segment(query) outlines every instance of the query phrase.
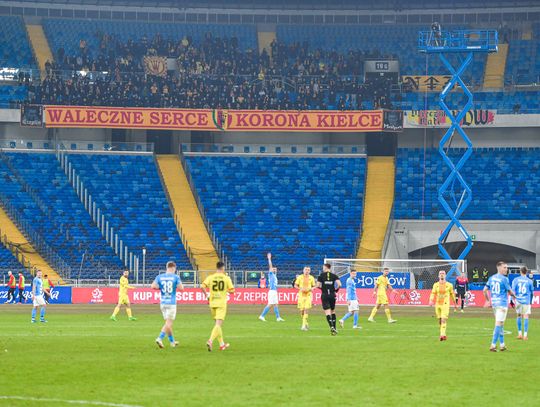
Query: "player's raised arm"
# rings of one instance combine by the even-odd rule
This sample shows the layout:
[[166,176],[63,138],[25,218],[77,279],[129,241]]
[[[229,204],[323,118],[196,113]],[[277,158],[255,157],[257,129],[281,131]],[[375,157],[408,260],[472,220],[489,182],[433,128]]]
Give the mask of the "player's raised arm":
[[271,272],[273,272],[273,270],[272,255],[269,251],[269,253],[267,253],[267,255],[269,270]]

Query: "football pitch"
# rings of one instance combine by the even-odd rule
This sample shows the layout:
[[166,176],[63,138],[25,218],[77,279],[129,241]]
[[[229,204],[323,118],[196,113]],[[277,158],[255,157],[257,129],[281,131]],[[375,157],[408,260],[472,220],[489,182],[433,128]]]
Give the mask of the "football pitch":
[[[158,349],[154,341],[163,322],[158,306],[132,306],[138,321],[129,322],[122,311],[117,322],[109,321],[112,306],[49,306],[46,324],[30,324],[30,306],[2,305],[0,311],[0,406],[88,405],[111,406],[321,406],[331,405],[378,406],[499,405],[516,402],[521,405],[538,405],[540,337],[536,334],[540,320],[531,319],[530,340],[526,342],[516,340],[515,314],[511,309],[505,328],[508,352],[488,352],[493,326],[492,311],[485,309],[469,309],[463,314],[451,313],[448,325],[448,341],[439,343],[437,322],[428,308],[394,308],[393,316],[399,321],[391,325],[386,323],[384,312],[378,313],[376,323],[367,323],[368,308],[362,306],[360,324],[363,330],[352,330],[352,317],[336,337],[330,336],[326,321],[318,306],[311,311],[309,332],[300,331],[300,320],[293,306],[281,306],[284,323],[277,323],[269,312],[266,324],[256,319],[262,307],[231,306],[223,329],[226,341],[232,346],[222,353],[216,345],[210,354],[205,345],[213,324],[205,306],[179,306],[174,334],[181,347]],[[338,307],[338,319],[345,311],[345,307]]]

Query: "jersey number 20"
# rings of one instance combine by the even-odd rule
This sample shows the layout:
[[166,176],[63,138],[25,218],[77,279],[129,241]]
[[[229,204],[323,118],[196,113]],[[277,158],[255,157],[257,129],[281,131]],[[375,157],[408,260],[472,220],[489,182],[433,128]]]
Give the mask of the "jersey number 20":
[[212,291],[224,291],[225,284],[223,280],[219,280],[221,281],[214,281],[212,287]]

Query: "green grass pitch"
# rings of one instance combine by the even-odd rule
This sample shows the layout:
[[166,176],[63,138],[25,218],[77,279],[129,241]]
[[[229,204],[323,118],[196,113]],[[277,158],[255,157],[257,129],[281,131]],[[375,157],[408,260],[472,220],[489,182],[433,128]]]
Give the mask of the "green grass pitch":
[[[213,324],[205,307],[180,305],[175,327],[176,339],[180,341],[180,348],[159,350],[154,342],[162,323],[158,306],[133,306],[137,322],[128,322],[123,312],[116,323],[108,319],[113,306],[51,306],[48,313],[49,324],[30,324],[30,306],[3,305],[0,309],[0,406],[52,406],[89,405],[118,406],[328,406],[449,406],[497,406],[505,404],[536,405],[540,403],[536,384],[540,379],[538,356],[540,352],[539,319],[531,320],[530,340],[526,342],[515,340],[515,316],[511,309],[505,328],[508,352],[488,353],[493,324],[490,310],[469,310],[464,314],[451,313],[448,328],[448,342],[438,342],[438,326],[431,310],[424,308],[403,308],[393,310],[398,323],[390,326],[381,311],[375,324],[367,323],[368,308],[361,309],[361,331],[352,331],[352,318],[336,337],[331,337],[321,310],[317,307],[312,310],[309,333],[299,331],[300,321],[293,306],[281,307],[286,323],[276,323],[271,313],[266,323],[256,320],[261,307],[231,307],[224,328],[225,339],[232,345],[226,352],[207,352],[205,344]],[[338,307],[338,318],[344,314],[344,307]]]

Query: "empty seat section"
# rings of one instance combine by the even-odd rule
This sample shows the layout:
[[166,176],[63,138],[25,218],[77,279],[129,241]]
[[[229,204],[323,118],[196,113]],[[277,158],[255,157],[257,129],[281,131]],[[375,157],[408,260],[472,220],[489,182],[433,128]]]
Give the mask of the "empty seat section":
[[353,257],[362,217],[366,163],[364,158],[300,158],[278,157],[224,157],[190,156],[185,158],[208,218],[234,269],[259,270],[267,268],[266,252],[274,252],[276,266],[283,271],[288,271],[290,278],[305,265],[313,266],[317,274],[325,257]]
[[[462,219],[479,220],[536,220],[540,218],[540,196],[537,191],[540,180],[540,148],[517,148],[476,148],[461,173],[472,190],[472,202],[462,215]],[[450,172],[436,149],[429,149],[425,151],[421,149],[398,149],[394,213],[396,219],[432,219],[436,220],[448,218],[438,200],[438,190]],[[444,196],[451,203],[459,202],[461,189],[456,181],[454,194],[449,193]],[[455,161],[463,154],[465,149],[450,149],[450,155]]]
[[191,269],[190,263],[177,231],[153,156],[149,155],[128,155],[70,154],[68,158],[96,203],[101,209],[124,243],[133,253],[142,257],[142,248],[147,247],[146,264],[147,277],[151,277],[160,270],[164,270],[167,261],[174,260],[180,269]]

